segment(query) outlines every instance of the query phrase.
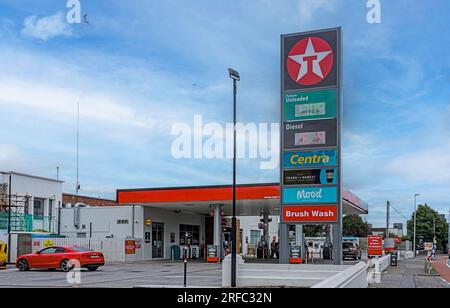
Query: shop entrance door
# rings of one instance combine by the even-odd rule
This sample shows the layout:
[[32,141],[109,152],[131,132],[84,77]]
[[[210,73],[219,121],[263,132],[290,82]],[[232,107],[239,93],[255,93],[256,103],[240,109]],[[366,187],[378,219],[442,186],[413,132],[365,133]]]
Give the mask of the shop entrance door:
[[153,223],[152,226],[152,258],[155,259],[163,259],[164,257],[164,223]]

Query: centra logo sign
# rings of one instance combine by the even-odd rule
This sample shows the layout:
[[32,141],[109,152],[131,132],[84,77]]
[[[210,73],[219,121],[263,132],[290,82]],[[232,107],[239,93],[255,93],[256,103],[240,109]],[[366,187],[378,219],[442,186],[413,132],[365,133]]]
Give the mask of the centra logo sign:
[[325,150],[323,151],[312,151],[298,152],[284,153],[283,158],[283,162],[284,168],[312,167],[335,166],[337,162],[336,150]]

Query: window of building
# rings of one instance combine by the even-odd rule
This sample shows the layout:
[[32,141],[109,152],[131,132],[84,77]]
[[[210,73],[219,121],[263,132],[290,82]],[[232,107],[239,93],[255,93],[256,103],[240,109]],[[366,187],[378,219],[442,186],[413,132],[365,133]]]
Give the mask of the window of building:
[[33,213],[34,219],[41,220],[44,218],[44,199],[36,198],[34,200],[34,208]]
[[180,231],[179,235],[180,241],[180,245],[199,245],[200,243],[200,226],[196,225],[186,225],[182,224],[181,226],[180,224]]

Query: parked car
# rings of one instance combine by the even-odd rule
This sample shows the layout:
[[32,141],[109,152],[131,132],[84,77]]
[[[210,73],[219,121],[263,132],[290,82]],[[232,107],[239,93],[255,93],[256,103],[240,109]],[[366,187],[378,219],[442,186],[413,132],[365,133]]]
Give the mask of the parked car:
[[343,245],[343,258],[345,259],[347,258],[351,258],[355,260],[361,260],[362,256],[362,253],[359,245],[355,242],[344,242]]
[[5,267],[7,262],[7,244],[1,241],[0,242],[0,267]]
[[57,247],[55,246],[46,248],[33,254],[23,255],[17,259],[16,266],[20,271],[26,271],[37,268],[56,269],[60,269],[65,272],[72,270],[75,266],[71,260],[77,260],[80,264],[81,268],[86,268],[90,271],[94,271],[105,264],[104,257],[102,253],[92,251],[86,248],[61,246]]

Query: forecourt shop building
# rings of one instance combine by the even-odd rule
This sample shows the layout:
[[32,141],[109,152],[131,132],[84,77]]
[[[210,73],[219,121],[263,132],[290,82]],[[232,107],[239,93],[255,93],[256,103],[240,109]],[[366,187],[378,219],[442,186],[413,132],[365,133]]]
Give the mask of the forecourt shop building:
[[[227,232],[229,221],[228,217],[232,215],[232,185],[228,186],[207,186],[164,188],[134,189],[117,189],[117,200],[118,206],[132,206],[142,212],[135,215],[146,223],[141,224],[136,221],[136,228],[144,228],[135,232],[135,238],[143,238],[143,255],[145,260],[158,259],[168,259],[172,258],[171,247],[175,245],[183,245],[188,244],[192,246],[205,247],[210,244],[218,247],[218,254],[223,256],[224,245],[229,239]],[[270,242],[274,236],[278,239],[278,232],[280,209],[280,183],[270,183],[268,184],[260,184],[238,185],[237,190],[237,212],[240,222],[238,226],[238,250],[246,254],[246,248],[252,231],[257,231],[261,217],[270,217],[274,218],[270,225]],[[368,204],[349,191],[344,189],[343,196],[343,211],[345,215],[354,214],[364,215],[368,213]],[[293,213],[293,215],[302,215],[302,213]]]

